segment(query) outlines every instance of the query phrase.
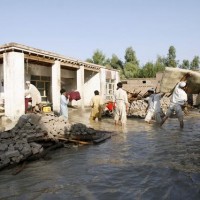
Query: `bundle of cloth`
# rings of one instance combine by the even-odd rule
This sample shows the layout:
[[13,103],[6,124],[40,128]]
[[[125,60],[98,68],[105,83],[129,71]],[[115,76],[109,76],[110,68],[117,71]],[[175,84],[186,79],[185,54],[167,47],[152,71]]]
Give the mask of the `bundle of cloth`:
[[81,99],[80,93],[77,91],[72,91],[67,93],[66,92],[66,97],[70,96],[69,99],[69,101],[76,100],[77,101]]

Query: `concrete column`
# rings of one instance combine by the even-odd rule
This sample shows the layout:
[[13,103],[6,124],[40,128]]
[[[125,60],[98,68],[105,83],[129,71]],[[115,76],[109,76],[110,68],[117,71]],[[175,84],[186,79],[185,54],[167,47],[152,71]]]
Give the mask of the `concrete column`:
[[116,71],[115,74],[115,83],[118,84],[116,83],[120,82],[120,76],[118,71]]
[[104,68],[101,68],[100,71],[100,87],[101,95],[104,100],[106,99],[106,72]]
[[25,93],[24,66],[24,54],[22,53],[14,52],[10,52],[8,53],[4,53],[3,56],[3,61],[4,81],[4,86],[5,106],[5,116],[11,119],[12,120],[17,120],[20,116],[24,114],[25,110]]
[[59,113],[60,111],[60,91],[61,87],[60,89],[61,83],[61,70],[60,61],[55,61],[55,62],[52,66],[52,96],[53,110],[54,112]]
[[90,106],[90,103],[91,99],[94,95],[94,91],[97,90],[100,92],[100,96],[101,95],[100,80],[100,73],[98,72],[92,72],[91,74],[91,70],[89,74],[87,70],[85,70],[85,74],[84,78],[85,76],[84,92],[84,106]]
[[79,105],[83,110],[84,108],[84,66],[80,66],[80,69],[77,70],[77,90],[80,92],[81,98]]
[[0,63],[0,102],[2,97],[3,100],[4,96],[4,79],[3,68],[3,64],[1,65]]

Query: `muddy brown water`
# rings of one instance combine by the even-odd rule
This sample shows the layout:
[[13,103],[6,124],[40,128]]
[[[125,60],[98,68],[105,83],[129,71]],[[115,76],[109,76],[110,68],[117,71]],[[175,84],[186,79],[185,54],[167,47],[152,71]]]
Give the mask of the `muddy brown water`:
[[141,119],[129,118],[125,128],[120,127],[115,127],[112,118],[105,118],[100,122],[89,122],[89,111],[81,112],[77,110],[70,110],[70,122],[80,122],[99,130],[113,131],[114,133],[110,139],[98,145],[93,145],[75,146],[70,149],[65,148],[59,149],[51,154],[52,159],[47,161],[43,160],[28,163],[23,171],[15,176],[12,175],[13,169],[4,170],[0,172],[0,199],[11,200],[34,199],[38,200],[43,199],[69,199],[92,200],[117,200],[164,199],[181,200],[200,199],[200,112],[193,112],[184,118],[185,126],[183,130],[179,129],[178,119],[169,119],[161,128],[154,125],[148,125]]

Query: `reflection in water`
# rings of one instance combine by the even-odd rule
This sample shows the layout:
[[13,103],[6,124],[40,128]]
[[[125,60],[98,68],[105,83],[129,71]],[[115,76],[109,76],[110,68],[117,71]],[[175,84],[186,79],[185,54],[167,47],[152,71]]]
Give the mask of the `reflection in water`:
[[5,170],[0,173],[0,199],[81,199],[95,200],[108,199],[131,199],[200,199],[200,151],[199,147],[200,143],[200,133],[199,115],[190,115],[185,118],[185,128],[180,131],[177,119],[169,119],[162,128],[144,123],[142,119],[129,119],[126,127],[114,126],[114,120],[110,118],[104,119],[100,122],[93,122],[89,121],[89,112],[76,113],[74,109],[70,114],[70,120],[73,122],[79,122],[99,130],[105,130],[113,132],[112,138],[103,143],[98,145],[82,146],[70,149],[60,149],[52,153],[52,159],[48,161],[41,160],[28,164],[26,168],[18,175],[12,176],[12,170]]

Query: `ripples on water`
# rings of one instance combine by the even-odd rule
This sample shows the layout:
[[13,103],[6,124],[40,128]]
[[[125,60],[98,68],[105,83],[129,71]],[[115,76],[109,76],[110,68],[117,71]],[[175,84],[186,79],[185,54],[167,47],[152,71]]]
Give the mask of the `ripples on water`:
[[48,161],[43,160],[29,163],[21,173],[15,176],[11,175],[13,170],[5,170],[0,172],[0,199],[66,199],[107,200],[158,199],[181,199],[200,199],[200,118],[199,114],[195,116],[191,114],[185,118],[185,129],[179,130],[179,124],[177,119],[170,119],[164,124],[162,128],[151,125],[145,124],[142,119],[129,119],[126,128],[119,127],[115,127],[113,123],[113,119],[103,119],[102,123],[96,122],[89,122],[89,113],[83,113],[78,116],[73,111],[70,116],[71,121],[80,122],[97,129],[114,131],[113,137],[100,145],[81,146],[70,149],[63,148],[52,153],[52,159]]

